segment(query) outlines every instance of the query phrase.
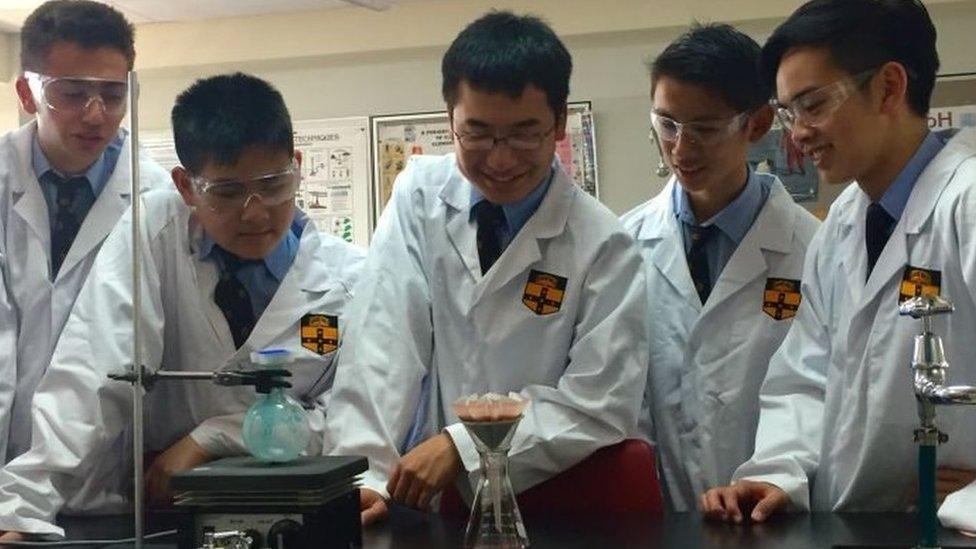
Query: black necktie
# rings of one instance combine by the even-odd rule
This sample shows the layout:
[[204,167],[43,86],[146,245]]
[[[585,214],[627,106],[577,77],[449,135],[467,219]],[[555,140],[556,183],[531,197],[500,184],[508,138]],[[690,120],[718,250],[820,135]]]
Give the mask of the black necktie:
[[689,226],[691,242],[691,246],[687,254],[687,258],[689,269],[694,285],[702,304],[706,302],[711,290],[711,283],[706,248],[715,231],[715,225],[703,226]]
[[234,274],[246,263],[227,253],[222,253],[223,265],[220,279],[215,288],[214,300],[224,315],[228,323],[236,348],[240,348],[247,339],[255,325],[256,321],[249,294],[245,286],[237,278]]
[[872,203],[867,207],[865,230],[865,239],[868,258],[868,265],[867,276],[869,277],[880,255],[892,233],[896,221],[890,216],[880,204],[876,203]]
[[476,204],[473,208],[477,223],[477,234],[476,239],[482,274],[486,274],[501,254],[501,247],[498,236],[498,230],[506,220],[501,206],[492,204],[485,199]]
[[55,197],[56,210],[51,235],[51,279],[55,278],[75,239],[86,214],[94,200],[94,194],[86,177],[83,176],[64,178],[52,171],[44,173],[45,180],[54,185],[56,190]]

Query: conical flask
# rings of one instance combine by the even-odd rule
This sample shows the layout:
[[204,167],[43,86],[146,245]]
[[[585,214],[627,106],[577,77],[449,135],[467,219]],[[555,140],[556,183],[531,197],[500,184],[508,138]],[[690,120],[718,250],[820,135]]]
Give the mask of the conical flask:
[[513,419],[490,421],[462,421],[473,439],[480,456],[480,477],[465,534],[464,547],[468,549],[479,548],[525,548],[529,546],[529,541],[508,473],[508,452],[511,446],[511,441],[521,417]]

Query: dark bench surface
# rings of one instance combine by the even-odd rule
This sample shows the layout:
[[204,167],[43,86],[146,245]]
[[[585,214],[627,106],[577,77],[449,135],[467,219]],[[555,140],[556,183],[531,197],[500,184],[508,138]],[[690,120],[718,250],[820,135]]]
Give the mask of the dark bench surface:
[[[765,524],[737,526],[705,522],[695,513],[659,516],[527,517],[526,524],[532,548],[623,548],[627,547],[694,548],[786,548],[790,549],[913,547],[917,539],[918,525],[914,515],[897,513],[833,514],[825,513],[782,515]],[[397,548],[461,547],[465,520],[425,514],[395,507],[389,520],[364,530],[364,547]],[[131,534],[130,517],[63,517],[61,521],[71,539],[122,537]],[[976,539],[943,529],[941,539],[943,547],[976,547]],[[152,518],[148,532],[170,527],[170,517],[158,515]],[[157,542],[147,543],[147,547],[173,547],[172,541]]]

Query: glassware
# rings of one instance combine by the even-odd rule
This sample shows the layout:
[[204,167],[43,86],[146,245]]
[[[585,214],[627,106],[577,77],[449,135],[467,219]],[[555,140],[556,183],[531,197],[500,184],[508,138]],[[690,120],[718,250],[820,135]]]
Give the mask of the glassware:
[[462,421],[473,439],[480,456],[481,475],[475,494],[471,512],[465,533],[464,548],[525,548],[529,546],[529,541],[508,473],[508,452],[511,447],[511,441],[522,416],[513,419],[490,421]]
[[[287,462],[296,459],[307,447],[311,434],[304,408],[286,393],[284,386],[258,387],[259,397],[246,413],[243,424],[243,437],[245,445],[252,456],[265,462]],[[252,353],[251,358],[253,363],[259,367],[282,368],[287,364],[292,362],[293,358],[287,350],[272,349]]]
[[464,547],[469,548],[525,548],[530,544],[508,473],[508,453],[511,448],[513,436],[529,401],[513,391],[507,395],[492,393],[462,397],[453,402],[453,410],[465,426],[473,440],[480,457],[480,477],[465,534]]

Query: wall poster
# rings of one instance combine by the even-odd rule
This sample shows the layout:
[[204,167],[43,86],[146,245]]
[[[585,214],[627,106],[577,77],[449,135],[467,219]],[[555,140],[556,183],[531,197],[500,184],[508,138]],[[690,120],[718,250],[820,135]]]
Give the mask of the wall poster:
[[298,206],[312,218],[320,230],[365,247],[370,236],[369,215],[369,156],[368,117],[346,118],[296,121],[294,125],[296,149],[302,152],[302,185],[296,198]]

